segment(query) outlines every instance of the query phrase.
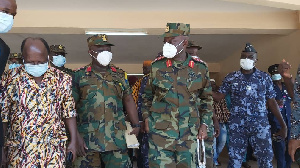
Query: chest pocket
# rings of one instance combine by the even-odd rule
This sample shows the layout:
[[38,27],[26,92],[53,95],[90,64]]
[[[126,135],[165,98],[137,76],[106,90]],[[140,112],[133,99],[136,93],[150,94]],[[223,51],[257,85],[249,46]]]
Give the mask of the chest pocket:
[[120,99],[122,99],[123,95],[124,90],[123,92],[124,87],[122,83],[118,81],[107,81],[104,83],[106,83],[108,88],[109,88],[106,96],[116,96]]
[[97,79],[93,78],[89,78],[83,77],[80,81],[79,85],[80,89],[81,97],[83,99],[91,99],[95,97],[97,95],[98,83]]
[[190,72],[188,72],[187,85],[188,90],[191,92],[197,91],[197,90],[201,89],[203,84],[203,80],[201,72],[196,73],[192,71]]
[[165,80],[159,80],[156,78],[155,78],[152,83],[155,86],[154,101],[158,101],[158,102],[162,100],[164,98],[165,98],[168,93],[172,87],[172,85],[171,81]]
[[[231,85],[231,90],[232,94],[236,96],[241,96],[239,95],[245,94],[245,90],[243,90],[242,86],[241,88],[241,83],[236,82],[232,82]],[[245,87],[244,89],[246,89]]]

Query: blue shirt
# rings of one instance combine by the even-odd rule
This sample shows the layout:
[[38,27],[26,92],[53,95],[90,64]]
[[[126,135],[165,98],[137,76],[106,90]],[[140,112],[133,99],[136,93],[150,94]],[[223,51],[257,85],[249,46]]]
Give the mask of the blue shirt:
[[266,73],[256,69],[249,79],[244,76],[241,71],[236,71],[231,73],[226,76],[221,87],[220,86],[219,92],[225,94],[230,94],[231,104],[231,116],[237,115],[242,117],[251,116],[267,116],[266,100],[271,99],[276,97],[276,95],[273,87],[273,83],[270,76]]
[[[291,98],[290,98],[286,89],[286,87],[283,82],[282,85],[282,91],[277,84],[273,84],[274,89],[276,93],[276,95],[275,99],[281,101],[283,101],[283,106],[279,106],[280,111],[283,118],[288,128],[290,128],[291,124],[290,125],[291,121],[290,119],[291,113],[291,105],[290,107],[291,102]],[[281,127],[279,122],[273,114],[272,112],[269,112],[268,116],[272,131],[273,132],[277,132]]]
[[296,139],[300,140],[300,64],[298,68],[296,80],[294,86],[294,104],[292,109],[291,122],[291,139]]

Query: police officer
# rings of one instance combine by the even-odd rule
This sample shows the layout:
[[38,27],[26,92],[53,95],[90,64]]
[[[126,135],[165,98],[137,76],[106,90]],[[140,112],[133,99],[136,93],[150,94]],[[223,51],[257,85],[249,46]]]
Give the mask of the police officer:
[[66,62],[66,54],[65,47],[62,45],[51,45],[50,48],[50,54],[49,54],[51,65],[52,66],[72,76],[73,72],[73,70],[69,69],[64,66]]
[[[273,146],[275,157],[277,161],[277,167],[280,168],[290,168],[292,160],[291,159],[288,152],[288,147],[285,142],[288,142],[290,138],[291,118],[291,108],[290,103],[291,105],[291,100],[290,96],[289,96],[285,85],[282,81],[282,77],[279,72],[278,69],[279,64],[273,64],[275,65],[271,65],[268,69],[268,73],[269,72],[273,81],[273,86],[276,93],[276,97],[275,100],[276,100],[280,110],[282,116],[287,126],[287,138],[285,139],[277,139],[275,136],[273,139]],[[279,122],[271,112],[270,111],[268,115],[270,126],[271,124],[271,134],[274,134],[281,129]]]
[[[131,167],[132,165],[127,153],[127,147],[124,135],[126,129],[125,120],[125,116],[123,110],[124,107],[130,118],[133,130],[131,134],[138,134],[140,126],[135,104],[131,94],[126,72],[110,63],[112,58],[111,47],[113,44],[109,43],[106,35],[102,34],[103,35],[95,35],[87,39],[89,50],[88,52],[92,59],[92,62],[88,65],[76,71],[73,78],[73,93],[76,104],[76,107],[78,115],[78,130],[84,141],[85,142],[79,141],[79,155],[84,155],[84,157],[80,157],[75,162],[75,167],[85,168],[88,167],[100,167],[102,158],[106,168],[123,167]],[[84,148],[88,149],[86,155],[85,154]]]
[[9,69],[11,69],[19,67],[23,64],[23,58],[21,53],[10,53],[8,61],[9,67]]
[[149,132],[149,167],[153,168],[160,167],[196,167],[197,149],[197,138],[204,139],[207,137],[207,129],[213,127],[212,120],[213,113],[212,110],[212,89],[209,80],[209,72],[206,64],[197,57],[191,57],[186,51],[190,30],[190,25],[182,23],[167,23],[167,27],[163,35],[165,43],[163,47],[163,56],[157,58],[152,64],[148,82],[143,95],[144,103],[142,109],[143,118],[145,122],[146,131]]
[[275,135],[284,138],[286,137],[286,124],[282,118],[275,100],[276,95],[273,86],[272,80],[268,74],[255,68],[255,64],[257,61],[257,53],[253,46],[249,43],[247,43],[245,49],[241,52],[240,62],[241,70],[233,72],[227,75],[223,81],[223,83],[219,90],[220,93],[213,94],[214,100],[220,100],[225,97],[225,95],[229,93],[231,98],[231,115],[229,119],[229,161],[228,168],[234,168],[241,167],[242,162],[245,155],[249,139],[251,145],[254,149],[254,153],[258,160],[259,167],[267,168],[271,168],[273,156],[271,136],[269,128],[270,128],[268,121],[266,105],[267,104],[270,110],[274,115],[280,124],[281,128]]
[[300,168],[300,148],[299,150],[300,142],[300,64],[297,71],[296,79],[294,83],[293,82],[292,76],[290,72],[291,67],[289,63],[284,60],[278,65],[278,70],[280,73],[286,86],[289,96],[291,97],[293,101],[293,105],[291,115],[291,135],[290,140],[288,146],[288,150],[290,155],[292,159],[292,161],[296,161]]

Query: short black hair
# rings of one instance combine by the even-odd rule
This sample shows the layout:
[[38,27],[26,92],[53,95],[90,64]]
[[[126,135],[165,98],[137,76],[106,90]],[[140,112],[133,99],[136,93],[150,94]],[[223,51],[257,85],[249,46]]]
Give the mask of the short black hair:
[[44,45],[47,50],[48,55],[50,53],[50,49],[48,44],[45,39],[44,39],[40,37],[27,37],[29,38],[25,38],[22,42],[21,47],[21,53],[23,53],[23,51],[25,44],[28,39],[36,40],[40,40]]

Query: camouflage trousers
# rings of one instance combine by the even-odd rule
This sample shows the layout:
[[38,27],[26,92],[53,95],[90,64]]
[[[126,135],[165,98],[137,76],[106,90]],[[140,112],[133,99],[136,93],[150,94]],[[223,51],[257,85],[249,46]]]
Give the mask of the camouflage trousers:
[[241,167],[246,151],[248,144],[248,139],[250,144],[254,150],[254,154],[257,158],[259,166],[259,168],[272,168],[273,151],[272,148],[271,134],[270,127],[267,116],[254,117],[236,116],[231,116],[229,120],[229,161],[228,168],[234,168]]
[[[198,159],[197,152],[197,144],[196,140],[193,142],[180,141],[180,140],[176,142],[177,146],[173,148],[176,149],[171,151],[172,150],[163,149],[165,148],[159,146],[149,138],[149,167],[152,168],[196,168],[197,164],[198,164],[197,157]],[[206,167],[209,168],[213,167],[212,150],[212,143],[206,143],[207,149],[207,150],[211,152],[210,159],[207,160]],[[185,145],[191,143],[191,149],[186,149]]]
[[101,168],[101,158],[105,165],[105,168],[131,168],[132,166],[132,164],[128,155],[127,150],[123,150],[125,151],[112,151],[102,152],[92,151],[88,151],[86,156],[84,157],[78,157],[77,159],[74,163],[73,167],[78,168]]

